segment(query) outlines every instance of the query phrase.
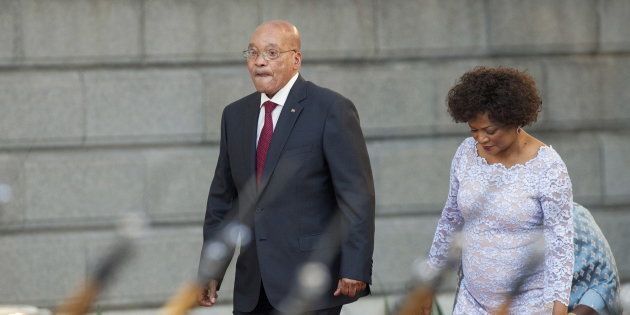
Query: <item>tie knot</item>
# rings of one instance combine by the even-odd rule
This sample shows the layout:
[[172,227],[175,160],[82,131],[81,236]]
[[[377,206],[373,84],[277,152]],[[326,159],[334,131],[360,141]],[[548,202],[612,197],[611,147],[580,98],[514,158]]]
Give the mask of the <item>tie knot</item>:
[[274,110],[277,105],[278,104],[271,102],[273,101],[267,101],[263,103],[264,108],[265,106],[265,111],[266,113],[270,113]]

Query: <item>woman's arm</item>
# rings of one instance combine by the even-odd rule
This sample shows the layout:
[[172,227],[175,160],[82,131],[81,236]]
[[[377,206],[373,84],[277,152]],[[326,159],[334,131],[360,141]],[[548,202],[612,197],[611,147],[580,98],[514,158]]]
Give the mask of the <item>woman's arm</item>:
[[572,186],[566,166],[557,154],[550,158],[548,168],[541,174],[539,183],[541,188],[540,202],[543,213],[545,248],[544,273],[545,285],[545,301],[554,305],[554,314],[556,314],[555,310],[562,311],[566,314],[566,306],[568,305],[572,279],[574,256],[573,236],[574,232],[572,216],[573,203]]

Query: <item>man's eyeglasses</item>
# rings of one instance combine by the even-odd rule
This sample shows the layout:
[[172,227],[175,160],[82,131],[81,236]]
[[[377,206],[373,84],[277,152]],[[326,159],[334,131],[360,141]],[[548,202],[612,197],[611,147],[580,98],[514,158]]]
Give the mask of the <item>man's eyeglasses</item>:
[[270,49],[260,52],[256,50],[252,49],[247,49],[242,52],[243,56],[246,60],[253,60],[257,59],[260,54],[262,56],[264,60],[268,61],[278,59],[282,53],[290,52],[291,51],[296,52],[298,51],[294,49],[283,51],[281,51],[277,49]]

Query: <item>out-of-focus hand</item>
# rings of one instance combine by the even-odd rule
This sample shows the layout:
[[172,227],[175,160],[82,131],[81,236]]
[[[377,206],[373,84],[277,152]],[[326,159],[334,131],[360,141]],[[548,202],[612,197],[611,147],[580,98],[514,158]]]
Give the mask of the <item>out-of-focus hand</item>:
[[578,315],[596,315],[598,314],[597,311],[592,308],[585,305],[581,305],[581,304],[575,307],[569,315],[573,314]]
[[366,287],[366,283],[362,281],[345,278],[341,278],[338,282],[338,287],[334,293],[334,297],[335,296],[345,295],[354,298],[359,292],[363,291]]
[[198,297],[198,301],[200,306],[203,306],[208,307],[212,306],[217,302],[218,296],[217,291],[218,281],[216,280],[210,280],[206,288],[203,289],[200,293]]
[[420,315],[431,315],[432,309],[432,304],[434,296],[431,291],[428,291],[423,294],[419,295],[420,309]]
[[397,314],[402,315],[431,315],[432,307],[432,303],[435,295],[432,289],[427,287],[417,287],[410,292],[404,299],[400,306]]
[[560,302],[558,301],[554,301],[552,314],[555,315],[567,315],[568,313],[568,307]]

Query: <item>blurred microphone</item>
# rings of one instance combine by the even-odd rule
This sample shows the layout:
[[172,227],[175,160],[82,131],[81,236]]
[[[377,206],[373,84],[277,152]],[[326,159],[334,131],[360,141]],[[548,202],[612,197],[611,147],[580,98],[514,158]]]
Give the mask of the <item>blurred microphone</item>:
[[509,315],[510,308],[515,297],[522,293],[522,288],[528,278],[535,273],[538,268],[544,261],[544,255],[545,247],[544,238],[541,236],[534,241],[533,246],[532,253],[528,258],[523,270],[518,277],[514,280],[504,301],[500,307],[492,314],[497,315]]
[[297,293],[284,301],[281,308],[285,310],[282,314],[293,315],[299,315],[304,313],[314,301],[324,294],[329,287],[330,283],[329,278],[329,271],[324,263],[312,261],[307,263],[298,271],[297,278]]
[[428,305],[441,285],[448,271],[457,269],[461,262],[462,233],[454,234],[445,264],[440,268],[435,268],[430,265],[428,259],[419,259],[412,265],[412,278],[413,276],[412,288],[408,294],[402,299],[402,304],[399,305],[394,313],[401,315],[416,315],[421,314],[422,305]]
[[117,229],[118,238],[109,253],[103,257],[89,274],[83,287],[63,302],[57,309],[55,313],[61,315],[79,315],[86,314],[102,290],[107,286],[114,275],[129,258],[132,254],[134,249],[136,240],[144,234],[147,226],[147,218],[141,213],[133,213],[124,216],[120,222]]
[[236,222],[232,222],[226,226],[219,238],[210,242],[203,248],[200,266],[205,266],[200,270],[200,274],[196,280],[185,284],[177,293],[170,298],[161,311],[162,314],[169,315],[181,315],[186,314],[191,309],[197,306],[197,299],[211,279],[215,279],[217,274],[221,273],[225,267],[225,264],[233,254],[236,247],[239,243],[239,236],[241,246],[245,246],[250,242],[252,237],[250,229],[246,226]]

